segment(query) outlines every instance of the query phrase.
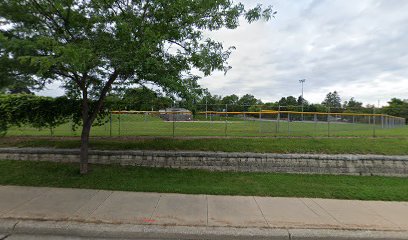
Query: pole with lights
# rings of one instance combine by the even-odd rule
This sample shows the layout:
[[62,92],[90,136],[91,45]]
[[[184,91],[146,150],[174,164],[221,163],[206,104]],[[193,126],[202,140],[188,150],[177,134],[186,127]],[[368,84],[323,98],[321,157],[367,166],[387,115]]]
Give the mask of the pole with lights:
[[303,85],[306,80],[307,79],[300,79],[299,81],[301,84],[301,109],[302,113],[301,120],[303,121],[304,104],[303,91]]

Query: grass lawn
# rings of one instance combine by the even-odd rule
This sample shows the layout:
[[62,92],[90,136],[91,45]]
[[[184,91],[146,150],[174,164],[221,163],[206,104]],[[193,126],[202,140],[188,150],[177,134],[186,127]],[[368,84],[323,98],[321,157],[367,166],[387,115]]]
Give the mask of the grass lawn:
[[58,187],[81,188],[113,190],[197,194],[232,195],[247,195],[266,196],[326,198],[372,200],[408,201],[408,178],[345,176],[323,175],[307,175],[260,173],[213,172],[198,170],[185,170],[154,168],[93,165],[92,172],[84,176],[79,175],[78,164],[69,164],[42,162],[29,162],[0,160],[0,185],[9,185],[37,186]]
[[[339,154],[372,154],[395,155],[408,155],[408,138],[189,138],[137,138],[115,137],[113,138],[92,138],[90,145],[91,149],[114,150],[188,150],[211,151],[236,152],[282,153],[316,153]],[[40,147],[63,148],[79,148],[80,144],[79,138],[53,137],[4,137],[0,139],[0,147]]]
[[[199,116],[198,121],[190,122],[172,122],[164,121],[157,117],[145,115],[141,115],[124,114],[122,115],[112,115],[112,123],[108,120],[104,125],[92,127],[91,136],[173,136],[173,129],[175,136],[312,136],[316,137],[339,136],[366,136],[370,137],[374,135],[379,136],[408,137],[408,127],[390,128],[382,128],[382,125],[377,121],[377,125],[362,123],[363,119],[358,123],[332,122],[329,124],[322,119],[318,122],[314,123],[312,119],[305,119],[306,122],[287,121],[283,120],[279,121],[260,121],[253,118],[244,120],[244,119],[236,116],[211,118],[205,121],[205,117]],[[23,126],[19,128],[15,127],[9,129],[7,136],[50,136],[51,134],[55,136],[80,136],[80,130],[73,131],[71,122],[59,126],[52,130],[48,129],[38,129],[27,126]]]

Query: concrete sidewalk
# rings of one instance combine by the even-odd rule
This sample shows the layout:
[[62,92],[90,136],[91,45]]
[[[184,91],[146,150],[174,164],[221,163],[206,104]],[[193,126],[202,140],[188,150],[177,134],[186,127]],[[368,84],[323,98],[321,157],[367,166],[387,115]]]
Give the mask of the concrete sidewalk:
[[77,189],[47,188],[7,186],[0,186],[0,218],[3,222],[3,228],[7,221],[11,224],[16,220],[23,221],[32,220],[68,222],[86,224],[113,224],[147,226],[181,227],[182,226],[203,228],[214,227],[244,229],[258,229],[264,231],[271,229],[286,229],[355,230],[396,232],[401,236],[405,236],[408,240],[408,202],[365,201],[298,198],[290,198],[196,195],[127,192]]

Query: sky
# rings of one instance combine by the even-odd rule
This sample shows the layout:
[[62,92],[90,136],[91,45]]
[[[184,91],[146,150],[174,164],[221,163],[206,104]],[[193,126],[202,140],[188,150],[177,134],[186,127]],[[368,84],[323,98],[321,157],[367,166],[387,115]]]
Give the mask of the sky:
[[[207,88],[212,94],[225,95],[236,94],[240,96],[249,93],[265,102],[276,101],[283,96],[301,96],[301,85],[298,79],[306,79],[304,86],[304,98],[312,103],[321,103],[328,92],[337,91],[344,102],[352,97],[365,104],[384,105],[393,97],[408,99],[408,1],[404,0],[250,0],[241,0],[248,8],[260,3],[265,6],[270,5],[278,12],[275,18],[268,21],[260,21],[251,24],[241,21],[241,26],[234,30],[224,30],[208,33],[209,37],[223,43],[225,47],[236,46],[228,62],[233,67],[225,76],[223,72],[215,72],[210,76],[202,78],[199,82],[202,87]],[[55,83],[39,94],[54,96],[63,94],[63,90]]]

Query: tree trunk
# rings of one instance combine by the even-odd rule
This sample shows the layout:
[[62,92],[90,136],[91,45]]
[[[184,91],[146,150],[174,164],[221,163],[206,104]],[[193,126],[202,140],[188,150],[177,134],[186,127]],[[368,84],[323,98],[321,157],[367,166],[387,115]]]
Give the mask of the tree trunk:
[[82,95],[83,99],[82,100],[82,125],[83,123],[81,136],[80,157],[80,174],[84,174],[88,173],[88,152],[89,140],[90,130],[92,125],[90,121],[88,99],[87,90],[84,88]]
[[100,96],[93,109],[91,110],[89,106],[88,99],[88,90],[86,84],[86,76],[82,81],[83,85],[81,86],[82,92],[82,118],[83,126],[81,136],[80,159],[80,173],[84,174],[88,173],[88,152],[90,131],[93,123],[98,114],[101,109],[106,96],[112,84],[119,75],[117,71],[114,71],[105,85],[102,90]]
[[91,126],[91,124],[84,123],[81,135],[81,139],[80,156],[80,173],[83,174],[89,173],[88,172],[88,154],[89,138]]

